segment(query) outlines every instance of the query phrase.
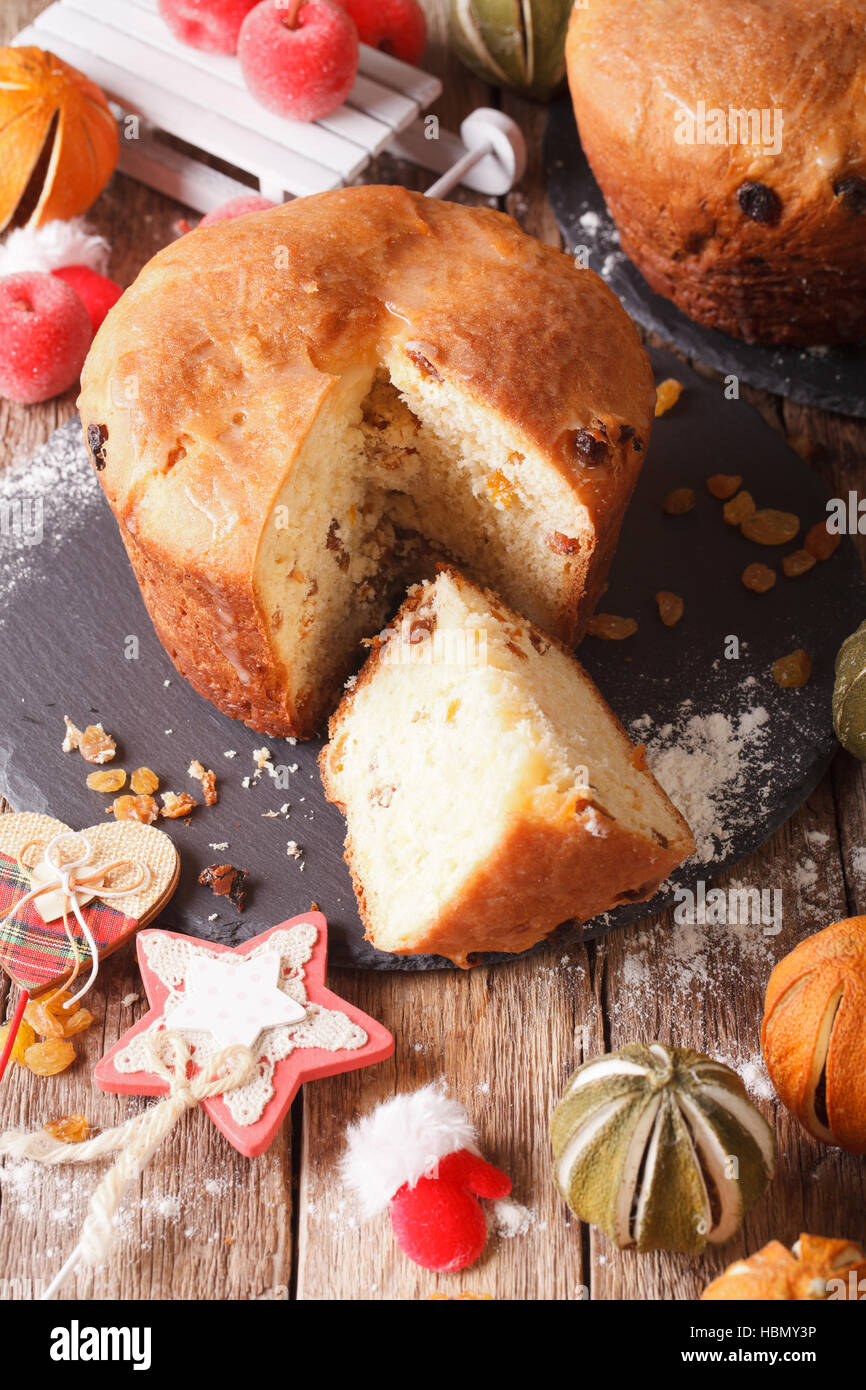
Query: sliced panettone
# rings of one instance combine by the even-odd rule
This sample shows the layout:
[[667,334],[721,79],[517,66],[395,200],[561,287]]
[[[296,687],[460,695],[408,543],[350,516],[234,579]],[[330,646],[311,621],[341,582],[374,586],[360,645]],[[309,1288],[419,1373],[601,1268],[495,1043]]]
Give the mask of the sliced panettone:
[[688,827],[645,766],[641,749],[636,749],[588,676],[566,648],[450,567],[442,569],[435,581],[417,585],[374,647],[373,653],[334,716],[320,761],[326,794],[343,809],[348,825],[346,852],[368,937],[380,950],[405,954],[431,951],[465,966],[474,951],[524,951],[569,918],[584,921],[619,904],[646,899],[695,846]]

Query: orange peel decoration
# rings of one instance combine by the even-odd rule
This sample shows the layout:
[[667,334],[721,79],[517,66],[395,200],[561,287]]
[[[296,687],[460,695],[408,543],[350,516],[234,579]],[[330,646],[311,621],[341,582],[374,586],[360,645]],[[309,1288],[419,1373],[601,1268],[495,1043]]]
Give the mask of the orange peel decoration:
[[762,1031],[762,1047],[769,1075],[783,1103],[815,1139],[859,1154],[866,1151],[866,916],[841,920],[803,941],[776,965],[768,982]]
[[802,1234],[792,1251],[777,1241],[772,1241],[749,1258],[735,1262],[707,1287],[701,1297],[706,1301],[856,1301],[866,1295],[866,1257],[859,1246],[849,1241]]
[[118,162],[118,134],[115,119],[101,90],[79,71],[51,53],[34,46],[0,48],[0,233],[12,223],[34,228],[54,219],[69,219],[87,211],[100,193]]

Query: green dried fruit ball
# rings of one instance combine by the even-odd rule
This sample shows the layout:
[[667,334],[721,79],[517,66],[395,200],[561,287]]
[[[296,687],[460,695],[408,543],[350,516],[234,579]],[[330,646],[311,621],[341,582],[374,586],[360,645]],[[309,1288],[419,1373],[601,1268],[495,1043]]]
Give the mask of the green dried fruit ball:
[[739,1229],[746,1211],[763,1195],[775,1169],[775,1141],[770,1127],[749,1099],[740,1078],[729,1067],[697,1052],[657,1044],[634,1044],[587,1062],[573,1073],[551,1120],[555,1183],[577,1217],[601,1228],[619,1247],[700,1254],[708,1244],[726,1242]]
[[494,85],[511,87],[527,96],[546,101],[561,83],[565,73],[565,37],[574,0],[449,0],[449,32],[452,45],[462,61],[483,78]]
[[843,642],[836,659],[832,709],[834,726],[837,737],[844,748],[858,759],[866,760],[866,620]]

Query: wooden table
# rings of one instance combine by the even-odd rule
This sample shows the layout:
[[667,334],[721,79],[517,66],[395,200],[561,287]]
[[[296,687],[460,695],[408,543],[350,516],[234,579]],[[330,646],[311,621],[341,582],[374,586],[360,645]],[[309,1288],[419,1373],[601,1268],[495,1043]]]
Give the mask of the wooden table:
[[[759,942],[738,941],[723,928],[678,930],[669,914],[588,945],[497,968],[429,975],[331,972],[332,987],[390,1027],[397,1040],[396,1056],[380,1067],[308,1086],[271,1151],[251,1163],[239,1157],[199,1112],[179,1125],[127,1200],[113,1254],[107,1267],[69,1281],[68,1297],[178,1299],[425,1299],[435,1292],[488,1292],[498,1299],[692,1299],[723,1265],[775,1237],[791,1243],[802,1230],[861,1239],[866,1235],[866,1163],[811,1141],[778,1104],[760,1070],[759,1028],[764,987],[773,962],[802,937],[840,917],[865,911],[866,779],[860,765],[843,753],[805,806],[734,875],[748,884],[784,887],[784,928],[778,937]],[[582,1060],[637,1038],[694,1046],[744,1069],[777,1133],[782,1161],[769,1196],[747,1220],[744,1235],[705,1259],[619,1253],[600,1233],[572,1219],[552,1186],[547,1119],[569,1073]],[[441,1077],[468,1106],[480,1127],[485,1153],[513,1176],[515,1198],[528,1209],[524,1233],[492,1237],[482,1261],[459,1276],[441,1277],[421,1271],[400,1256],[385,1217],[361,1228],[337,1178],[346,1125],[381,1099]],[[41,1079],[13,1066],[0,1092],[0,1126],[30,1128],[79,1109],[97,1126],[112,1126],[146,1102],[100,1094],[91,1085],[91,1067],[142,1009],[142,993],[131,948],[108,961],[89,1002],[99,1021],[84,1037],[79,1063],[57,1079]],[[44,1285],[74,1244],[95,1171],[25,1166],[6,1172],[0,1203],[0,1295],[24,1296]],[[445,95],[435,109],[449,130],[475,105],[500,103],[527,131],[531,163],[520,189],[506,200],[507,209],[527,231],[556,245],[559,236],[544,190],[540,156],[545,110],[476,81],[446,50],[442,6],[428,0],[432,33],[426,65],[444,78]],[[866,454],[866,425],[749,392],[749,398],[818,470],[830,495],[844,496],[861,482]],[[124,284],[171,237],[182,208],[117,175],[90,215],[114,246],[110,272]],[[40,407],[22,407],[0,400],[0,439],[5,462],[29,454],[74,412],[74,392]],[[0,40],[16,33],[43,7],[41,0],[6,0],[0,20]],[[370,179],[425,186],[425,175],[383,158]]]

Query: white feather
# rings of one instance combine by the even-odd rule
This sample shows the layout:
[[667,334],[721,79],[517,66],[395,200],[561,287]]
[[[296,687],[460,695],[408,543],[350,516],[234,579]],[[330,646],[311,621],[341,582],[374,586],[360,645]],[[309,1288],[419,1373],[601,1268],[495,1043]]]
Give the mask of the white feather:
[[67,221],[55,220],[35,229],[21,228],[11,231],[0,248],[0,277],[25,272],[47,272],[73,265],[84,265],[100,274],[105,274],[110,250],[107,240],[91,231],[82,218]]
[[424,1175],[431,1175],[444,1156],[466,1148],[477,1155],[477,1133],[462,1104],[448,1095],[443,1084],[432,1084],[413,1092],[402,1094],[379,1106],[348,1130],[346,1151],[341,1162],[343,1181],[356,1194],[363,1217],[370,1217],[385,1208],[393,1195],[406,1183],[413,1187]]

